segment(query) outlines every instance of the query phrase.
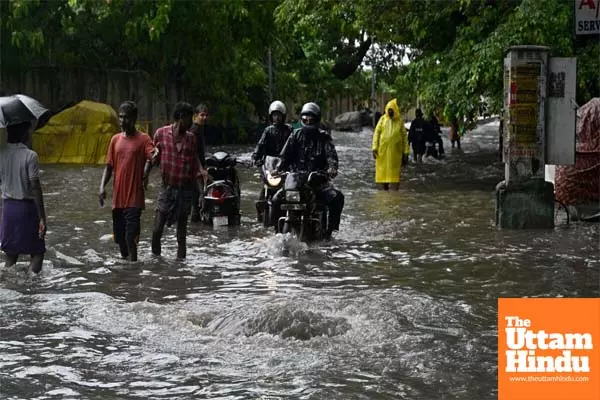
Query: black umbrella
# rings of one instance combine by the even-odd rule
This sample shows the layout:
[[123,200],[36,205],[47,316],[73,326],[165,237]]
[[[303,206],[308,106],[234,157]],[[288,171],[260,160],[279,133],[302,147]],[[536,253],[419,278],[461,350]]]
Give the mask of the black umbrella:
[[38,121],[42,120],[45,122],[50,113],[40,102],[28,96],[20,94],[10,96],[0,97],[0,128],[24,122],[33,122],[35,127],[40,127]]

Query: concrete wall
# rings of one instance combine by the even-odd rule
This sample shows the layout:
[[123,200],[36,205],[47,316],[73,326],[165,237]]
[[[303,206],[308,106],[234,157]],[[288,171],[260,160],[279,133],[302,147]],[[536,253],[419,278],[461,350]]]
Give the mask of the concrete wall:
[[[133,100],[137,102],[139,110],[138,123],[150,134],[169,121],[173,105],[179,100],[186,98],[185,88],[178,88],[175,83],[165,84],[153,83],[143,71],[109,70],[74,68],[40,67],[30,67],[17,73],[2,71],[0,94],[24,93],[39,100],[54,113],[85,99],[110,104],[116,111],[121,103],[126,100]],[[354,111],[369,105],[367,101],[357,102],[349,97],[338,96],[331,99],[322,106],[325,120],[333,122],[336,116],[348,111]],[[376,110],[382,111],[391,96],[387,93],[376,93]],[[288,117],[294,117],[295,109],[303,105],[299,103],[286,102],[288,109]],[[247,116],[252,120],[256,120],[256,116]]]
[[3,86],[0,90],[6,94],[21,93],[26,94],[39,100],[54,113],[85,99],[110,104],[116,111],[121,103],[126,100],[133,100],[137,102],[139,113],[138,123],[151,132],[168,121],[172,105],[185,93],[178,93],[174,84],[167,87],[158,87],[150,82],[146,74],[140,71],[108,70],[95,70],[75,68],[66,69],[50,67],[34,67],[2,77]]

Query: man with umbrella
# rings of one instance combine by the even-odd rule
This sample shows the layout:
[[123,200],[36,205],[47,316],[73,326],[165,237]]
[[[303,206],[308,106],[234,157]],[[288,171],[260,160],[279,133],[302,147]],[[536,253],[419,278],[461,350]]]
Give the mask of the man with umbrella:
[[4,97],[0,97],[0,128],[5,128],[7,144],[0,149],[0,186],[2,193],[2,215],[0,225],[0,249],[6,253],[6,266],[16,265],[19,255],[26,254],[31,255],[30,268],[36,274],[41,271],[45,252],[46,217],[41,186],[39,178],[39,161],[37,153],[26,146],[32,126],[36,127],[38,119],[49,112],[40,103],[26,96],[19,95]]

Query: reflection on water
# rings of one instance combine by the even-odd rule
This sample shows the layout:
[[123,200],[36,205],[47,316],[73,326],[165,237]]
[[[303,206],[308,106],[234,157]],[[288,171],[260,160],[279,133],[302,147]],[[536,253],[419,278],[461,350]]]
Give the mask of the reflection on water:
[[[373,399],[496,399],[496,298],[503,296],[564,296],[595,297],[599,295],[599,225],[574,224],[549,231],[500,231],[495,228],[493,189],[504,173],[493,152],[495,132],[477,132],[476,141],[463,140],[463,153],[450,153],[442,163],[406,167],[399,192],[381,192],[374,189],[369,133],[334,133],[342,165],[336,184],[346,193],[346,203],[341,230],[332,242],[307,246],[290,236],[274,235],[255,222],[253,201],[259,189],[257,171],[240,166],[243,178],[242,227],[230,229],[215,229],[194,225],[190,228],[188,260],[176,262],[174,231],[166,231],[162,259],[150,256],[150,234],[158,176],[154,174],[142,223],[140,263],[123,262],[111,240],[110,210],[97,207],[95,196],[102,168],[47,166],[42,173],[49,217],[48,256],[41,276],[28,275],[25,258],[16,268],[0,269],[0,399],[84,398]],[[229,148],[243,161],[249,159],[250,148]]]

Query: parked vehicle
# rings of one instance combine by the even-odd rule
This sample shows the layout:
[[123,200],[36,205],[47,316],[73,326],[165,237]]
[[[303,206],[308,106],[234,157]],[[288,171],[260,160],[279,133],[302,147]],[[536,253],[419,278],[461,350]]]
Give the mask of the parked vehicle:
[[204,191],[201,215],[203,223],[214,226],[236,226],[240,224],[240,190],[237,170],[236,169],[237,159],[225,152],[221,151],[215,153],[206,159],[206,165],[209,179]]

